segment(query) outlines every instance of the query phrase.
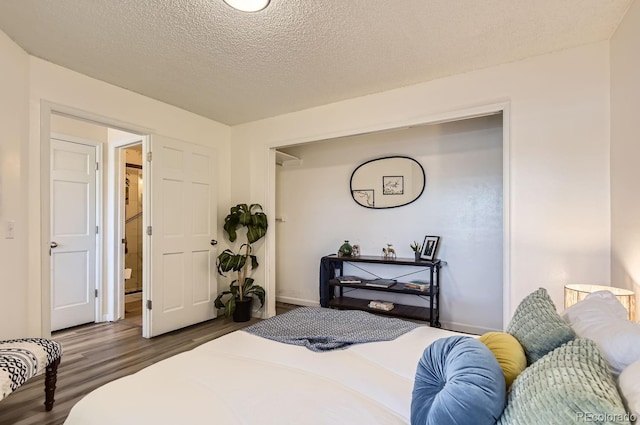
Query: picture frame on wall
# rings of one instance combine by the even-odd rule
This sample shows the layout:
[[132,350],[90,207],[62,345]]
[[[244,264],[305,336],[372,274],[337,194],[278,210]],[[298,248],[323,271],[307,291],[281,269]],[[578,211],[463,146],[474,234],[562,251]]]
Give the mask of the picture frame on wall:
[[439,244],[440,236],[425,236],[424,241],[422,246],[421,259],[428,260],[432,260],[436,258],[437,249]]
[[356,190],[352,190],[352,196],[357,203],[363,206],[372,208],[375,207],[375,189],[358,189]]
[[383,195],[404,195],[404,176],[383,176]]

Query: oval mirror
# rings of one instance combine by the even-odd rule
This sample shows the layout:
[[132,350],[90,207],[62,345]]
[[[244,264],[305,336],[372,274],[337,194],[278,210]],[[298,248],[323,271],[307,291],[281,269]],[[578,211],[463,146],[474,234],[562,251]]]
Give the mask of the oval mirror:
[[402,156],[391,156],[370,160],[357,167],[352,174],[350,184],[351,194],[356,203],[364,207],[378,209],[400,207],[408,204],[418,199],[424,190],[426,179],[423,167],[414,159]]

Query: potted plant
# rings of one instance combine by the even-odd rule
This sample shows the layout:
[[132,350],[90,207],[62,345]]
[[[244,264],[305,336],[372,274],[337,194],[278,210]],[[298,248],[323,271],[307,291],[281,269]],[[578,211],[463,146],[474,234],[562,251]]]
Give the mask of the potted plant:
[[241,322],[250,320],[252,303],[254,294],[264,306],[265,290],[261,286],[254,284],[254,279],[248,276],[250,265],[252,271],[258,267],[257,257],[252,254],[253,249],[251,245],[265,236],[268,226],[267,217],[260,204],[239,204],[230,208],[230,212],[225,218],[224,229],[232,243],[236,241],[238,228],[246,228],[246,234],[247,242],[242,244],[237,253],[229,249],[225,249],[217,258],[217,269],[219,274],[226,277],[225,273],[236,272],[238,277],[230,283],[229,290],[224,291],[215,299],[214,304],[216,308],[224,308],[226,317],[233,316],[234,321]]
[[416,261],[419,261],[421,256],[421,250],[422,246],[416,241],[412,241],[414,242],[410,244],[410,248],[414,251],[414,256]]

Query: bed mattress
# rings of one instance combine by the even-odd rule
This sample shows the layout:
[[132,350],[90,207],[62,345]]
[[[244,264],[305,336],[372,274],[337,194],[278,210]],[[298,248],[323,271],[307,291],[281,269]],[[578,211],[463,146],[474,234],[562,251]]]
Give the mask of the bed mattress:
[[73,407],[65,423],[69,425],[226,424],[409,424],[411,395],[417,362],[426,347],[436,339],[461,334],[422,325],[392,341],[358,344],[345,349],[321,353],[313,352],[303,347],[285,344],[262,338],[243,331],[237,331],[150,366],[134,374],[111,382],[88,394]]

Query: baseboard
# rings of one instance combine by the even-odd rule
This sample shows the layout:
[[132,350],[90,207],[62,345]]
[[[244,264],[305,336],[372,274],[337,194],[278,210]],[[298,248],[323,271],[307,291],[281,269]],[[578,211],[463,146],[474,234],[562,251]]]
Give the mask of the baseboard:
[[296,298],[291,297],[287,297],[277,296],[276,298],[276,302],[280,302],[284,303],[297,305],[304,306],[317,307],[319,306],[319,302],[315,301]]
[[467,333],[475,335],[482,335],[488,332],[502,332],[502,330],[476,326],[464,323],[453,322],[441,321],[442,327],[444,329]]

